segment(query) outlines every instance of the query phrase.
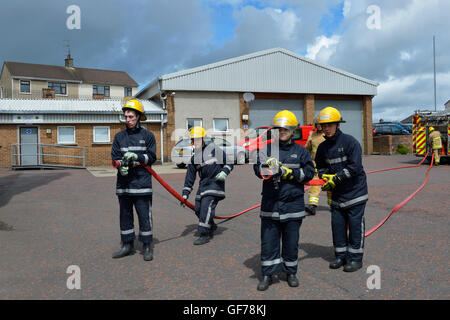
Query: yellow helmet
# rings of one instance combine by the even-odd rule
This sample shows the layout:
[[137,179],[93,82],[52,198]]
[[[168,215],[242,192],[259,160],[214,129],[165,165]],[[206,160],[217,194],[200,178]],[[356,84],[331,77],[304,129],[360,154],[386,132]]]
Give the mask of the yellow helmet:
[[287,110],[284,110],[277,113],[273,120],[273,126],[276,128],[285,128],[291,130],[297,129],[298,123],[296,116],[291,112]]
[[336,108],[331,107],[327,107],[323,109],[322,109],[319,114],[319,122],[320,124],[327,123],[341,123],[345,122],[342,117],[340,113]]
[[431,126],[429,128],[429,132],[431,132],[435,130],[435,128]]
[[147,119],[144,113],[144,109],[142,104],[139,100],[135,99],[129,99],[125,104],[122,109],[124,111],[127,109],[129,109],[137,111],[140,115],[140,120],[144,121]]
[[199,138],[204,138],[206,134],[206,130],[199,126],[196,126],[191,129],[189,135],[190,133],[190,139]]

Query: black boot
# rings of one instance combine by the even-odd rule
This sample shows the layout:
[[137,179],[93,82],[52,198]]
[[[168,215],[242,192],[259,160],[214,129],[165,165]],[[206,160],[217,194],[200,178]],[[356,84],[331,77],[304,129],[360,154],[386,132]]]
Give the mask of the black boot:
[[122,245],[121,250],[118,251],[114,253],[113,254],[112,258],[121,258],[134,253],[134,247],[133,242],[124,242],[126,243],[122,243]]
[[299,282],[295,274],[288,274],[287,277],[287,281],[289,286],[292,287],[297,287],[299,286]]
[[259,291],[263,291],[267,290],[269,286],[272,282],[272,277],[270,276],[263,276],[263,278],[259,283],[257,287],[258,292]]
[[208,242],[211,238],[212,237],[208,234],[209,235],[200,235],[200,237],[199,238],[195,240],[193,244],[196,245],[202,245]]
[[311,215],[315,215],[316,214],[316,210],[317,206],[313,205],[306,205],[305,208],[307,212]]
[[337,259],[331,262],[329,266],[330,269],[337,269],[341,267],[345,264],[345,260],[342,258],[337,258]]
[[345,264],[344,269],[345,272],[352,272],[356,271],[361,268],[362,268],[362,261],[350,261]]
[[153,260],[153,251],[150,243],[146,243],[148,244],[143,244],[143,253],[144,259],[145,261],[149,261]]

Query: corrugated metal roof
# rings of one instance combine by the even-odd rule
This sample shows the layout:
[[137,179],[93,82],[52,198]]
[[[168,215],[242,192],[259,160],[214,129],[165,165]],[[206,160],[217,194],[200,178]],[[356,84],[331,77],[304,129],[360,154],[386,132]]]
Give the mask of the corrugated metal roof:
[[334,94],[357,95],[376,95],[378,83],[333,67],[319,63],[282,48],[274,48],[194,68],[161,76],[143,89],[135,96],[149,99],[151,94],[159,91],[158,84],[162,91],[167,90],[213,91],[252,92],[297,93]]
[[[16,114],[21,113],[50,113],[54,114],[59,113],[79,113],[87,114],[98,113],[122,113],[122,100],[91,100],[69,99],[61,99],[56,100],[52,99],[0,99],[0,113],[12,113]],[[142,100],[144,108],[146,114],[167,114],[159,105],[152,101]]]

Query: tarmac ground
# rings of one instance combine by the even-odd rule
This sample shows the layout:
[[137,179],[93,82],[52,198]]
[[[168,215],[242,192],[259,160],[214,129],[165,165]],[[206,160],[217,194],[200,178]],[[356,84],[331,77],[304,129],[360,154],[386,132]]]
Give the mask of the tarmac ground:
[[[325,192],[321,194],[319,210],[316,216],[307,216],[303,221],[300,231],[298,276],[300,284],[297,288],[289,288],[282,274],[264,293],[255,289],[260,277],[260,221],[258,208],[231,220],[216,220],[218,228],[212,241],[202,246],[193,246],[198,221],[190,209],[184,208],[153,178],[153,191],[154,261],[143,261],[140,242],[136,241],[137,253],[121,259],[111,259],[112,252],[120,249],[119,206],[115,191],[115,170],[108,168],[49,170],[16,170],[0,169],[0,299],[134,299],[171,300],[177,299],[238,300],[302,300],[306,299],[333,300],[449,299],[449,251],[450,165],[432,167],[427,185],[415,197],[396,213],[377,231],[365,240],[364,267],[353,274],[329,269],[328,264],[334,259],[329,212]],[[424,164],[419,167],[378,173],[368,175],[369,197],[365,213],[366,231],[380,222],[390,211],[423,183],[428,165]],[[262,182],[254,175],[251,165],[241,165],[236,167],[226,181],[226,199],[219,202],[215,215],[228,216],[259,203]],[[372,155],[363,157],[365,171],[417,164],[421,159],[410,155],[378,156]],[[174,189],[181,192],[186,171],[167,164],[153,167]],[[80,289],[68,289],[73,268],[69,266],[76,266],[81,285]],[[373,288],[375,274],[380,278],[380,289]],[[135,229],[138,234],[138,221],[135,215]]]

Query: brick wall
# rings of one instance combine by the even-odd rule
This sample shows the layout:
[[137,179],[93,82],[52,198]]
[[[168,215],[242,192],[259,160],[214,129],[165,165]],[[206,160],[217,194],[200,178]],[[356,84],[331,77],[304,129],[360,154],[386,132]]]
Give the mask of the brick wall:
[[[64,124],[64,126],[74,126],[75,130],[76,144],[72,146],[85,147],[86,166],[109,166],[111,163],[111,149],[114,135],[125,128],[125,124]],[[11,144],[18,144],[18,125],[0,125],[0,168],[11,168]],[[39,136],[41,144],[58,144],[57,139],[57,127],[60,125],[52,124],[39,124]],[[110,143],[93,143],[93,126],[110,126]],[[79,166],[83,164],[81,159],[47,156],[42,156],[43,163],[48,164],[59,164]],[[42,154],[70,155],[81,156],[82,152],[78,149],[70,148],[62,148],[42,146]],[[147,130],[151,131],[155,136],[157,153],[157,159],[160,159],[160,123],[147,123]],[[47,129],[51,129],[51,133],[47,133]]]
[[412,149],[412,135],[384,135],[378,136],[373,137],[373,152],[378,153],[382,155],[390,155],[394,154],[397,149],[399,144],[402,144],[411,151]]

